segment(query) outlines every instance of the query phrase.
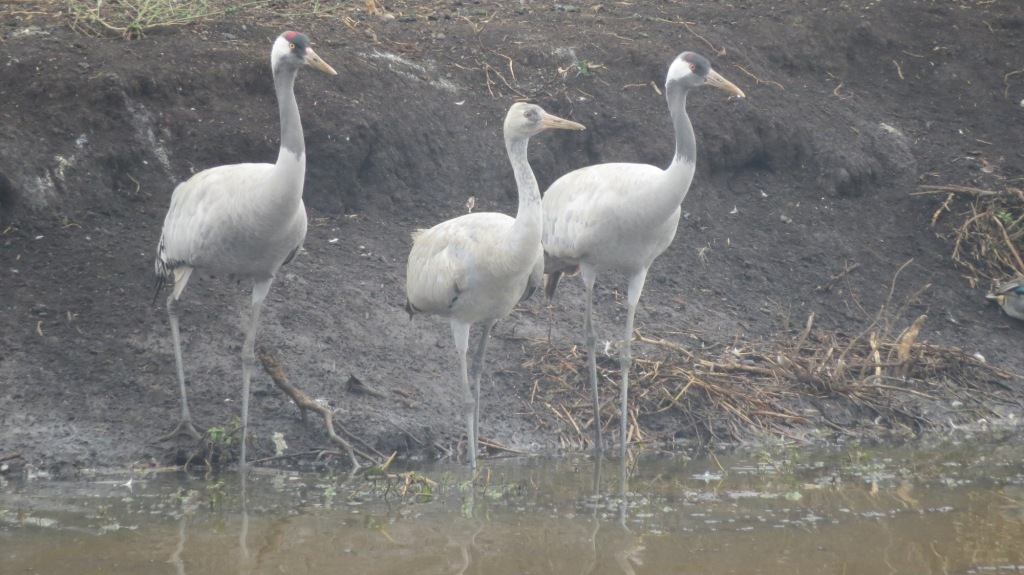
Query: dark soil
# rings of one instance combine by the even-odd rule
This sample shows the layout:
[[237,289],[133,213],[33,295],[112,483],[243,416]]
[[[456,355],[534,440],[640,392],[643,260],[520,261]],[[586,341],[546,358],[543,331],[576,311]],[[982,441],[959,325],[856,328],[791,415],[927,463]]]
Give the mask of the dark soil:
[[[264,308],[258,343],[274,350],[295,385],[339,408],[339,424],[384,454],[436,454],[454,446],[463,430],[457,407],[456,358],[447,321],[408,317],[403,309],[405,263],[412,231],[463,213],[471,195],[478,211],[514,213],[516,190],[499,131],[508,105],[524,97],[587,126],[587,132],[544,134],[531,141],[531,163],[543,188],[561,174],[589,164],[618,160],[666,165],[674,149],[662,86],[668,64],[681,50],[699,51],[748,95],[737,101],[714,89],[696,90],[688,101],[699,145],[698,168],[675,242],[652,267],[636,318],[643,335],[668,338],[699,354],[718,354],[738,341],[770,343],[796,334],[813,311],[816,330],[852,334],[863,332],[884,308],[893,335],[927,313],[919,340],[982,354],[991,365],[1024,374],[1024,324],[1006,317],[953,261],[941,225],[964,211],[965,199],[956,197],[936,228],[931,220],[946,196],[911,196],[921,184],[956,184],[996,190],[1024,182],[1024,5],[1017,0],[671,1],[554,4],[536,1],[387,2],[388,17],[370,16],[360,1],[316,14],[313,4],[277,3],[189,26],[150,30],[143,39],[101,38],[76,31],[46,2],[1,5],[0,150],[0,455],[40,466],[105,466],[176,462],[197,449],[187,440],[159,443],[180,409],[163,293],[153,305],[152,258],[174,184],[209,166],[275,159],[279,129],[268,59],[272,41],[283,29],[303,30],[339,77],[303,70],[296,84],[309,158],[305,194],[311,224],[303,253],[280,273]],[[536,395],[556,383],[523,366],[552,347],[565,353],[582,342],[582,285],[570,277],[551,306],[535,296],[497,326],[485,380],[481,424],[483,437],[516,450],[550,453],[564,447],[565,424]],[[238,413],[241,345],[251,286],[218,280],[191,283],[184,296],[183,342],[193,415],[202,424],[227,426]],[[255,376],[250,425],[254,457],[274,455],[271,433],[281,431],[293,453],[329,446],[318,422],[300,420],[297,410],[262,371]],[[622,339],[624,278],[608,276],[598,279],[596,324],[601,342]],[[672,411],[639,422],[672,430]],[[353,375],[380,395],[347,391]],[[663,351],[637,342],[633,353],[641,359]],[[873,424],[850,406],[852,427]],[[603,393],[614,418],[614,380]],[[576,384],[584,409],[587,381]],[[681,429],[671,440],[694,439]]]

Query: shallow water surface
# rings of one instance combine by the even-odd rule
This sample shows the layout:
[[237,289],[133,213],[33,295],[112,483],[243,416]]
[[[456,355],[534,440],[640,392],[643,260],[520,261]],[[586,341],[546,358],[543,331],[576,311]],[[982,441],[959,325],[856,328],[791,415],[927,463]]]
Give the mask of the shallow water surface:
[[885,450],[769,451],[689,460],[648,456],[630,464],[626,496],[621,495],[619,461],[605,461],[599,469],[591,458],[486,460],[474,490],[465,483],[467,469],[457,465],[432,465],[384,480],[250,471],[244,481],[234,473],[210,479],[178,473],[151,473],[129,478],[72,483],[38,480],[5,483],[0,490],[0,573],[114,574],[311,573],[394,574],[426,573],[521,574],[759,573],[770,574],[1009,573],[1024,569],[1024,447],[1004,444]]

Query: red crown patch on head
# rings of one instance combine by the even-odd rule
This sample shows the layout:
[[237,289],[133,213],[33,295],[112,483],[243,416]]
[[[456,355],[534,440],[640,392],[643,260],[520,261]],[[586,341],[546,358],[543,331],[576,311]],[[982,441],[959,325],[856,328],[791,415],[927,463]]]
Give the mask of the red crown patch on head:
[[298,35],[298,33],[293,31],[288,31],[283,34],[283,36],[286,40],[291,41]]
[[695,54],[693,53],[688,53],[684,55],[684,59],[687,61],[693,61]]

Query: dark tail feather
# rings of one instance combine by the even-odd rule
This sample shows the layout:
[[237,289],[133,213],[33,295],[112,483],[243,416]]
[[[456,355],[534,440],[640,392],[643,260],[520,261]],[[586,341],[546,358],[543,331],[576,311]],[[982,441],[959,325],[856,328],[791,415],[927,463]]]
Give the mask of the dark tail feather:
[[155,276],[155,286],[153,299],[151,305],[156,305],[157,300],[162,289],[166,281],[166,278],[161,276]]
[[151,305],[155,305],[158,297],[167,280],[173,272],[171,268],[163,259],[165,247],[163,234],[161,234],[157,249],[157,254],[154,260],[154,271],[155,277],[153,301]]
[[153,300],[151,305],[156,305],[157,299],[168,278],[169,271],[163,261],[159,257],[155,259],[155,272],[154,293]]
[[562,271],[554,271],[546,276],[545,280],[544,291],[545,297],[549,300],[553,299],[558,283],[563,273]]

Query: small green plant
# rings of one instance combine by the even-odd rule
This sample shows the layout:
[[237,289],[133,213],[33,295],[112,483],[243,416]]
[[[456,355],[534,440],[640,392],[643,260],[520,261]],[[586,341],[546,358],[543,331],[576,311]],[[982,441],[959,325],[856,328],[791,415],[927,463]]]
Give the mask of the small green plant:
[[337,491],[334,486],[327,486],[324,490],[321,496],[321,501],[323,506],[328,509],[333,506],[334,500],[337,496]]
[[874,452],[864,450],[859,442],[855,442],[851,444],[846,456],[848,460],[846,467],[855,467],[853,468],[869,465],[874,461],[875,457]]
[[575,77],[582,76],[588,77],[596,75],[596,70],[604,67],[604,65],[587,60],[577,58],[574,53],[570,52],[571,62],[568,66],[558,68],[558,72],[564,80],[567,78],[570,72],[574,72]]
[[224,501],[227,495],[227,487],[223,479],[218,481],[209,483],[206,486],[206,496],[208,507],[213,509]]
[[231,452],[234,441],[234,431],[221,427],[211,427],[206,432],[202,442],[203,450],[202,457],[209,468],[214,468],[218,462],[225,460],[225,456]]
[[759,453],[758,462],[758,467],[762,476],[767,476],[769,472],[777,475],[790,475],[794,473],[800,461],[799,455],[795,449],[790,449],[788,453],[781,453],[777,455],[767,451],[763,451]]
[[231,434],[226,429],[219,427],[212,427],[207,431],[207,435],[210,442],[215,447],[221,447],[225,448],[230,446],[233,440]]
[[1018,250],[1024,249],[1024,211],[1015,213],[1009,209],[996,210],[995,216],[1001,222],[1009,240],[1014,246]]
[[363,476],[368,479],[382,478],[386,476],[386,472],[383,466],[377,465],[373,466],[366,467],[362,472]]

